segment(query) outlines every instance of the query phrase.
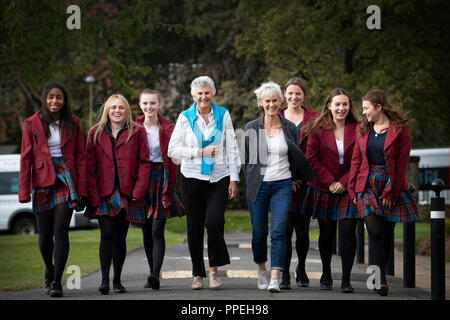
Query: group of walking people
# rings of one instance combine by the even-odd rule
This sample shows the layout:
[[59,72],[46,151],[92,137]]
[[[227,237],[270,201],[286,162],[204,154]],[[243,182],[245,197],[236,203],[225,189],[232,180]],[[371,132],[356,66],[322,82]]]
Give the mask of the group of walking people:
[[[19,182],[19,202],[31,202],[36,215],[39,234],[39,248],[45,264],[44,291],[52,297],[63,296],[61,280],[69,252],[68,229],[73,210],[85,210],[85,215],[91,219],[98,219],[101,236],[99,251],[102,279],[98,290],[104,295],[110,292],[110,269],[113,264],[113,291],[122,294],[127,290],[120,281],[126,254],[126,237],[130,223],[141,225],[149,272],[145,288],[160,289],[161,271],[165,252],[164,229],[167,218],[186,216],[188,245],[192,262],[193,290],[203,289],[203,278],[207,278],[209,288],[218,290],[222,285],[217,268],[231,263],[224,237],[226,203],[237,196],[240,170],[245,174],[246,196],[252,224],[252,253],[258,272],[257,288],[274,292],[291,288],[289,271],[292,257],[292,236],[295,229],[298,261],[295,273],[297,287],[309,287],[309,280],[305,265],[309,244],[309,228],[311,216],[319,221],[319,247],[323,270],[320,282],[320,289],[329,290],[333,287],[331,263],[336,226],[339,220],[342,228],[342,271],[341,292],[353,293],[350,278],[356,250],[356,219],[364,219],[373,249],[373,263],[381,269],[381,285],[374,290],[381,295],[388,295],[385,266],[390,252],[387,248],[396,222],[410,222],[418,219],[417,207],[408,190],[406,175],[411,140],[406,116],[392,107],[381,90],[371,90],[362,98],[363,118],[359,120],[350,95],[342,88],[333,89],[328,96],[320,113],[305,107],[306,85],[301,78],[288,79],[283,89],[271,80],[255,90],[257,104],[263,115],[245,125],[239,149],[229,110],[214,103],[216,92],[214,82],[208,75],[193,79],[191,85],[192,105],[180,114],[175,125],[161,115],[162,97],[158,91],[147,89],[142,91],[138,102],[143,114],[133,122],[130,105],[124,96],[115,93],[104,102],[100,121],[89,130],[85,147],[79,119],[72,114],[69,97],[65,88],[59,84],[49,84],[44,88],[41,110],[24,121]],[[207,231],[208,276],[203,256],[204,227]],[[181,175],[182,203],[175,193],[179,163]],[[270,231],[271,246],[269,273],[266,267],[268,256],[267,238]]]

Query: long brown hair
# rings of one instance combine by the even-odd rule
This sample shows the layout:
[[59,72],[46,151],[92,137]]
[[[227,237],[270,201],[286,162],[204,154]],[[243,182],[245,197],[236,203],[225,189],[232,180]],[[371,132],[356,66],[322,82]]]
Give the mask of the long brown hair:
[[349,100],[349,104],[350,108],[346,118],[346,121],[357,123],[359,122],[355,108],[354,108],[352,100],[348,93],[342,88],[336,88],[331,91],[326,99],[320,115],[316,120],[308,123],[302,127],[302,132],[309,136],[317,132],[318,128],[321,127],[327,130],[334,130],[336,127],[334,123],[332,114],[329,108],[332,100],[335,96],[341,95],[345,95]]
[[41,115],[41,119],[47,139],[50,135],[49,125],[54,122],[50,111],[47,104],[47,96],[51,89],[56,88],[62,90],[64,102],[63,107],[60,112],[60,128],[66,130],[69,138],[75,134],[77,125],[72,115],[71,106],[68,93],[64,86],[58,83],[50,83],[45,86],[43,91],[42,98]]
[[[407,116],[408,112],[403,113],[393,108],[389,102],[384,92],[378,89],[374,89],[369,91],[363,96],[362,101],[369,101],[375,108],[378,104],[382,107],[381,111],[389,118],[389,123],[394,126],[399,127],[407,126],[410,121]],[[366,117],[363,116],[360,123],[359,128],[359,133],[361,137],[372,129],[373,123],[369,122]]]

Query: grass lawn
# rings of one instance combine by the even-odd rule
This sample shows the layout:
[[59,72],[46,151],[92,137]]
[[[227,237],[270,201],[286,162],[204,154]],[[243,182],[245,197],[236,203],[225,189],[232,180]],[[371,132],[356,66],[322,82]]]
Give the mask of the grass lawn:
[[[0,238],[0,290],[19,290],[29,288],[38,287],[42,286],[45,267],[38,248],[38,235],[19,236],[15,235],[2,235]],[[66,266],[75,265],[79,265],[82,276],[89,274],[100,268],[99,257],[98,253],[100,238],[100,229],[93,230],[73,231],[69,232],[70,242],[70,248],[68,260]],[[140,228],[130,228],[127,237],[127,249],[130,251],[143,246],[142,243],[142,232]],[[185,237],[183,234],[177,234],[170,231],[166,230],[166,245],[169,246],[179,245]],[[65,282],[69,274],[64,273],[62,281]]]

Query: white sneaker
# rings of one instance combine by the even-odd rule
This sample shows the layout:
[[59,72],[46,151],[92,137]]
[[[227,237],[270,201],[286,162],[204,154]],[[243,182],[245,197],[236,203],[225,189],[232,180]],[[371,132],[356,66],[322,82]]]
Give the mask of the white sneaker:
[[278,278],[272,278],[268,287],[268,291],[272,292],[273,293],[279,293],[280,291],[279,283],[278,282]]
[[268,288],[269,284],[268,275],[267,271],[259,271],[258,276],[258,286],[257,284],[258,289],[262,290],[266,290]]

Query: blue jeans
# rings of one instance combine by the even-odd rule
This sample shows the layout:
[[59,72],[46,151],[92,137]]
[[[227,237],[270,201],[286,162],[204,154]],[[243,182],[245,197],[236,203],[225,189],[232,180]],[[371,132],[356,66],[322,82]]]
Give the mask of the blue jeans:
[[270,227],[271,249],[271,269],[283,270],[286,251],[286,226],[289,208],[290,208],[292,191],[292,179],[285,179],[283,180],[271,181],[265,182],[263,181],[256,200],[254,203],[247,199],[248,206],[250,211],[251,221],[253,227],[252,244],[252,250],[255,264],[264,264],[267,260],[267,246],[268,224],[268,213],[270,208],[271,216]]

